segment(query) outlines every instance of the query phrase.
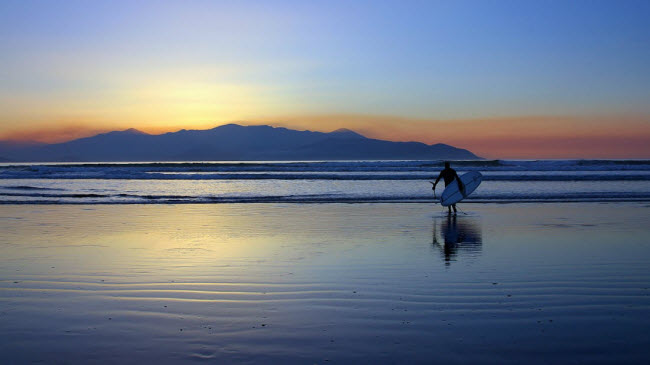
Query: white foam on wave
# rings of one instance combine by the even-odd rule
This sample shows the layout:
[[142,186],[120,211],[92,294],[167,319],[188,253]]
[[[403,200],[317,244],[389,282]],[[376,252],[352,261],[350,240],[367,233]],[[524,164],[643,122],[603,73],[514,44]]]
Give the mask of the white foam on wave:
[[[53,204],[57,203],[116,204],[134,204],[284,202],[300,203],[359,202],[435,202],[428,182],[434,179],[442,164],[438,161],[317,161],[313,162],[256,162],[142,163],[0,164],[0,203]],[[532,161],[496,160],[492,161],[457,161],[452,163],[459,173],[476,170],[483,172],[484,182],[467,200],[471,202],[536,201],[647,201],[650,196],[650,160],[552,160]]]

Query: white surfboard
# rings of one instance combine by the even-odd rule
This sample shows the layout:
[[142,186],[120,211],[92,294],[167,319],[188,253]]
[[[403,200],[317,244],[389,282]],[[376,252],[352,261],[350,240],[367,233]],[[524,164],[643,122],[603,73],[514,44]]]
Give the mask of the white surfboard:
[[463,174],[460,178],[464,186],[464,191],[459,191],[458,182],[455,180],[449,185],[444,190],[440,201],[442,206],[448,206],[457,203],[471,194],[478,187],[482,180],[482,173],[475,171],[474,171]]

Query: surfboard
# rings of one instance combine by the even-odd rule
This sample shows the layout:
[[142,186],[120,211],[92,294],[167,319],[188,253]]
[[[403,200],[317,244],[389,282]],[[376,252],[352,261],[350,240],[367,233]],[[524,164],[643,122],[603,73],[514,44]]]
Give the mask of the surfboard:
[[474,171],[463,174],[460,178],[465,188],[462,192],[459,190],[458,183],[456,180],[446,187],[441,196],[440,201],[442,206],[448,206],[456,203],[462,200],[471,194],[480,184],[482,180],[482,173],[475,171]]

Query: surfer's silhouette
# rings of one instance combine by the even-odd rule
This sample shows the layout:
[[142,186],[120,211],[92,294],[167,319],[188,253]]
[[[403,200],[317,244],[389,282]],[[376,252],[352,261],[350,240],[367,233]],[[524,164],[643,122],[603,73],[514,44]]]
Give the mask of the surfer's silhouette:
[[[465,188],[458,175],[456,171],[450,167],[450,163],[445,161],[444,166],[445,166],[433,184],[432,190],[436,191],[435,190],[437,184],[442,177],[443,181],[444,179],[445,187],[452,183],[455,179],[458,183],[458,186],[460,191],[464,193]],[[451,214],[452,208],[455,215],[457,212],[456,204],[451,204],[453,205],[448,206],[448,213]]]

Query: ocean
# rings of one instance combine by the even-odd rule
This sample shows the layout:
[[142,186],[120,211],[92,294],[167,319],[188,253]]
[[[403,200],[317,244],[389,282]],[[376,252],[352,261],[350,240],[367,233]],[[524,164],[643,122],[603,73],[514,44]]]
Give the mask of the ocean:
[[459,174],[480,170],[485,180],[460,206],[462,214],[452,215],[435,203],[430,183],[443,166],[442,161],[189,162],[142,163],[2,164],[0,171],[0,363],[141,364],[215,363],[350,364],[364,363],[525,364],[572,363],[645,364],[650,356],[650,244],[649,240],[650,160],[494,160],[452,162]]
[[[193,203],[317,203],[435,202],[429,181],[434,180],[443,165],[442,161],[228,161],[224,162],[54,163],[0,163],[0,204],[170,204]],[[484,160],[480,161],[456,161],[451,164],[460,174],[471,171],[480,171],[483,175],[483,184],[465,201],[475,203],[506,202],[575,202],[650,201],[650,160]],[[440,184],[437,191],[438,197],[442,192],[444,184]]]

